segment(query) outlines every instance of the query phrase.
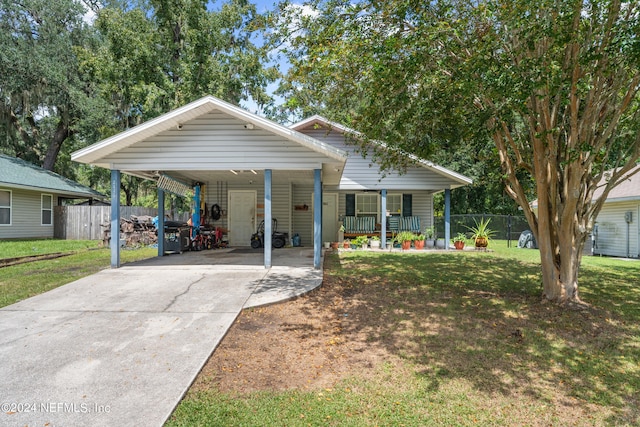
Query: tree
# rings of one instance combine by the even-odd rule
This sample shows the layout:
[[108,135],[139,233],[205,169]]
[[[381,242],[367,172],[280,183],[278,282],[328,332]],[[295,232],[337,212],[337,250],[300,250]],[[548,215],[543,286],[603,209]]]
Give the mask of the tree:
[[[254,43],[256,33],[262,29],[262,17],[255,12],[255,6],[243,0],[229,0],[222,4],[219,10],[208,10],[208,2],[201,0],[153,0],[133,2],[133,7],[110,1],[109,6],[98,10],[95,24],[101,43],[81,51],[81,67],[99,86],[102,98],[110,102],[114,120],[105,121],[101,129],[103,139],[206,95],[213,95],[235,104],[251,98],[259,105],[266,105],[271,99],[264,88],[278,76],[276,69],[265,65],[268,61],[268,50]],[[138,179],[132,177],[121,180],[127,203],[132,203],[138,191],[147,189]]]
[[[289,93],[295,101],[307,99],[311,90],[320,95],[316,106],[337,113],[337,117],[370,137],[386,141],[391,146],[423,156],[431,154],[441,141],[464,141],[484,135],[493,141],[501,164],[507,193],[521,206],[540,247],[544,299],[560,302],[579,302],[578,273],[584,243],[609,191],[629,176],[640,156],[639,100],[640,76],[640,3],[615,0],[486,0],[477,2],[397,0],[385,1],[333,1],[315,3],[317,17],[302,19],[291,17],[291,7],[286,7],[279,35],[289,38],[293,68],[288,77]],[[532,209],[522,177],[533,179],[538,209]],[[592,200],[599,182],[604,182],[600,199]],[[391,156],[387,162],[394,165],[396,158]]]
[[94,96],[93,87],[78,71],[75,51],[89,40],[90,34],[82,20],[85,10],[79,2],[71,0],[48,2],[29,0],[22,2],[0,0],[0,66],[2,73],[0,80],[0,93],[2,97],[0,104],[0,131],[5,141],[3,152],[17,156],[41,165],[46,169],[53,170],[64,143],[73,139],[83,127],[91,128],[85,124],[102,110],[101,101]]

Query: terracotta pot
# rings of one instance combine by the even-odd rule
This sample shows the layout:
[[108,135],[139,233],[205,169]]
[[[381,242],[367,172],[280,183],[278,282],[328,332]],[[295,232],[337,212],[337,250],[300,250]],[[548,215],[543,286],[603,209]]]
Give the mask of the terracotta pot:
[[486,248],[488,245],[488,239],[486,238],[481,237],[475,239],[475,247],[478,248]]
[[410,249],[411,245],[411,241],[409,240],[407,241],[405,241],[401,242],[401,246],[403,250],[407,250]]
[[462,250],[464,248],[465,244],[465,242],[461,241],[455,241],[454,243],[454,247],[458,250]]
[[350,247],[350,243],[346,241],[343,244],[343,248],[345,249],[349,249]]
[[424,249],[425,245],[425,240],[416,240],[415,242],[414,240],[414,245],[415,249]]
[[331,248],[334,249],[338,249],[339,245],[339,243],[337,242],[332,242],[331,244]]

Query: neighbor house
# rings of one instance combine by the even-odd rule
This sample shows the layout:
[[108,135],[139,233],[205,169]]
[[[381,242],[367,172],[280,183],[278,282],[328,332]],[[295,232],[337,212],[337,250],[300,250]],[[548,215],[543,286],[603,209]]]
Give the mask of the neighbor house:
[[[290,128],[278,124],[213,97],[208,96],[71,154],[73,160],[110,169],[112,178],[111,188],[118,190],[122,172],[158,182],[159,218],[161,228],[165,217],[164,200],[166,193],[186,194],[185,189],[194,188],[194,206],[201,206],[204,224],[223,230],[231,247],[250,246],[251,238],[261,220],[265,221],[265,236],[271,236],[273,218],[277,220],[278,231],[300,236],[301,245],[314,247],[314,266],[319,267],[322,241],[336,241],[340,223],[369,234],[378,233],[386,237],[386,229],[410,227],[420,231],[433,222],[433,194],[443,190],[448,202],[450,189],[471,183],[470,179],[417,158],[416,165],[403,175],[391,173],[381,179],[380,170],[371,161],[356,154],[345,142],[346,129],[319,117],[308,119]],[[112,267],[119,266],[119,247],[112,245]],[[271,246],[266,244],[264,250],[265,267],[271,267]],[[112,198],[112,222],[118,217],[119,199]],[[163,241],[159,239],[159,255],[163,255]],[[395,221],[386,222],[386,210]]]
[[81,199],[104,198],[102,194],[78,183],[46,170],[20,159],[0,154],[0,239],[41,238],[52,238],[54,234],[54,206],[60,205],[65,199]]
[[[640,171],[611,190],[602,208],[597,217],[594,232],[594,243],[593,253],[602,255],[640,258]],[[601,192],[596,191],[593,198],[597,200]],[[634,170],[640,169],[639,164]]]

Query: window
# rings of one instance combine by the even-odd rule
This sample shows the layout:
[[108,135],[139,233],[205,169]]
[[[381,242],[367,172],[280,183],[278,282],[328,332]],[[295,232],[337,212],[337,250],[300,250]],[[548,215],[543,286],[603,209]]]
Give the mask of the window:
[[7,190],[0,190],[0,225],[11,225],[11,221],[12,215],[11,216],[12,195],[11,191]]
[[389,194],[387,197],[387,209],[390,215],[402,215],[402,194]]
[[360,217],[365,216],[372,216],[377,218],[378,212],[378,193],[364,193],[362,194],[356,194],[356,216]]
[[41,199],[42,222],[41,225],[52,225],[52,215],[53,199],[52,195],[42,194]]

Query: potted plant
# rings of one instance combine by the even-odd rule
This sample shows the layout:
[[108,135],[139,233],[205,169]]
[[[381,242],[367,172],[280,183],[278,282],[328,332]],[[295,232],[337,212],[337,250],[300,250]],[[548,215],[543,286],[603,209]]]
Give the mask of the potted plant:
[[402,250],[406,250],[411,248],[411,242],[415,239],[415,235],[412,232],[408,231],[402,231],[397,234],[396,239],[397,241],[401,243]]
[[471,237],[475,242],[475,248],[487,248],[490,239],[496,232],[488,228],[488,226],[491,220],[490,218],[487,219],[481,219],[478,223],[478,221],[474,219],[475,226],[471,227],[467,227],[472,233]]
[[426,228],[424,232],[425,240],[425,246],[428,248],[434,248],[435,246],[435,228],[432,226]]
[[453,239],[454,246],[457,250],[461,250],[464,248],[466,240],[466,235],[463,233],[458,233]]
[[426,236],[422,234],[417,234],[416,236],[415,234],[414,245],[415,249],[424,249],[425,245],[425,238]]
[[379,249],[381,245],[381,240],[379,236],[375,235],[371,237],[370,241],[370,245],[372,249]]
[[360,235],[355,238],[351,243],[357,247],[361,247],[363,249],[367,249],[369,240],[367,236],[365,235]]
[[345,249],[349,249],[351,245],[351,243],[349,239],[345,239],[343,242],[343,248]]

